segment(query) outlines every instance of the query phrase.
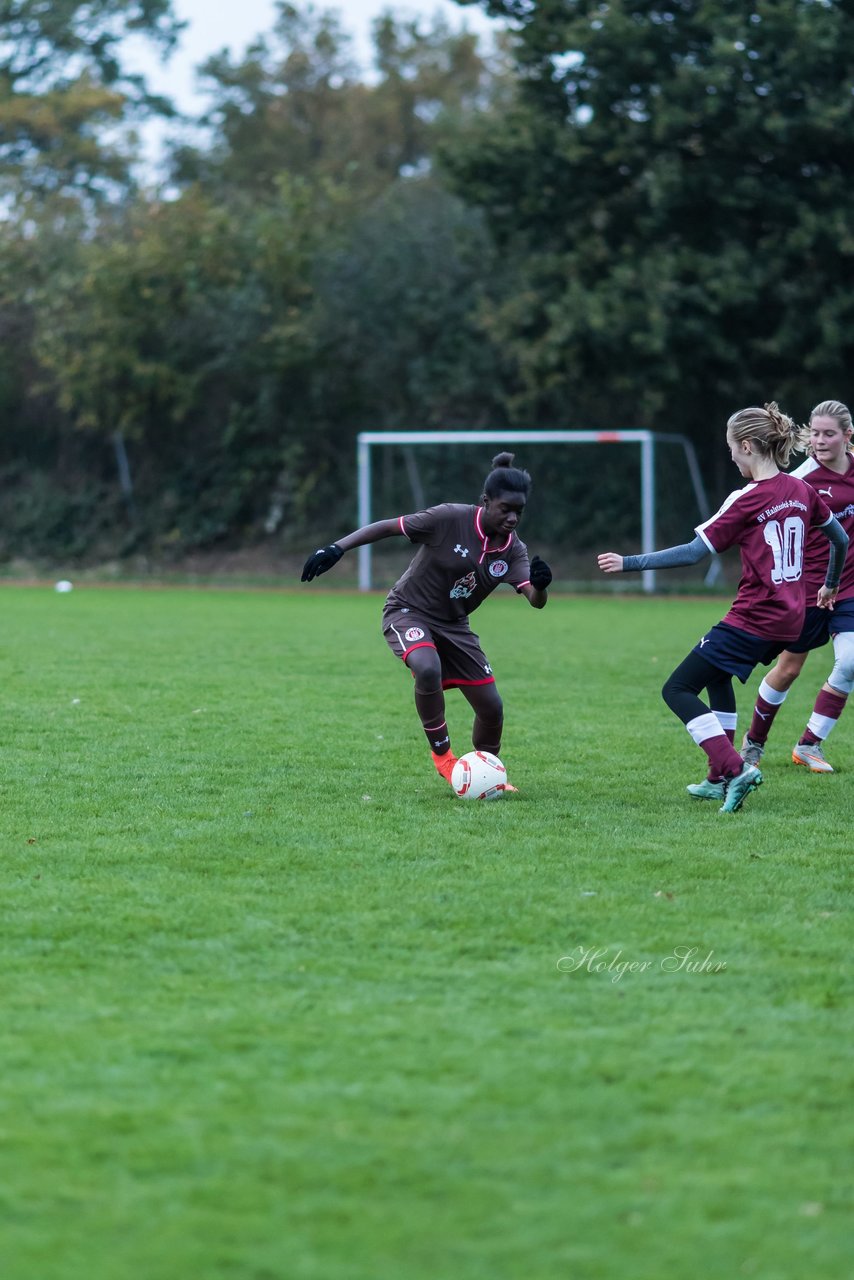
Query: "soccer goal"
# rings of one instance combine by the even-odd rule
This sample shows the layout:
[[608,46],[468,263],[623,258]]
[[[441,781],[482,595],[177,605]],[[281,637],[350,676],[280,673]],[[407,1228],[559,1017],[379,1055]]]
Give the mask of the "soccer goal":
[[[357,437],[358,527],[372,523],[372,462],[374,449],[392,446],[402,447],[407,451],[408,465],[416,508],[424,505],[411,452],[416,446],[492,445],[627,445],[640,447],[640,485],[641,549],[643,553],[655,550],[656,524],[656,497],[655,470],[657,445],[676,445],[682,449],[700,520],[711,515],[694,445],[682,435],[635,429],[609,431],[550,430],[361,432]],[[359,547],[359,588],[366,591],[372,589],[372,546]],[[656,577],[654,570],[642,572],[643,589],[648,592],[655,591]],[[705,578],[708,585],[719,577],[720,567],[715,557]]]

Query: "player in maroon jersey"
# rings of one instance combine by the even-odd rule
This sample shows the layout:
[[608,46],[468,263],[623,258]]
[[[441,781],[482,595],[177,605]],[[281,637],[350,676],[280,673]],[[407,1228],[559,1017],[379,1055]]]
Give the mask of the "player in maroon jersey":
[[[812,715],[792,754],[793,761],[817,773],[834,772],[823,753],[823,743],[839,719],[854,684],[854,554],[848,555],[832,611],[808,606],[801,635],[781,653],[777,663],[760,684],[751,725],[741,747],[744,759],[757,765],[762,756],[772,722],[804,664],[809,652],[832,638],[836,662],[816,698]],[[852,419],[849,409],[839,401],[823,401],[812,410],[809,427],[809,459],[792,473],[807,482],[827,504],[851,539],[854,534],[854,457],[852,453]],[[813,598],[825,576],[826,547],[822,539],[810,534],[805,550],[805,573],[808,602]]]
[[[742,574],[735,600],[723,620],[711,629],[666,681],[661,695],[709,758],[709,776],[705,782],[687,787],[694,797],[722,799],[721,812],[734,812],[763,780],[758,766],[744,760],[734,748],[736,709],[733,675],[745,682],[756,665],[770,663],[801,631],[806,605],[803,556],[807,530],[820,527],[832,546],[824,580],[815,600],[820,608],[830,608],[836,594],[849,539],[814,488],[780,470],[796,447],[804,447],[803,432],[773,404],[741,410],[726,423],[730,457],[749,484],[730,494],[716,514],[697,527],[694,542],[652,554],[625,557],[609,552],[597,558],[604,573],[692,564],[738,544],[741,550]],[[708,707],[698,696],[704,689],[709,695]]]
[[373,522],[314,552],[305,563],[301,581],[310,581],[334,566],[346,551],[393,536],[404,536],[419,548],[410,565],[388,594],[383,613],[383,633],[390,648],[409,668],[414,677],[416,707],[438,772],[450,783],[456,757],[452,754],[445,714],[445,688],[459,687],[475,712],[472,737],[474,748],[499,754],[503,724],[503,706],[490,665],[467,618],[500,583],[507,583],[539,610],[545,606],[552,574],[548,565],[536,555],[529,563],[527,548],[515,532],[527,504],[531,481],[529,473],[513,466],[514,454],[502,453],[494,458],[479,505],[447,503],[413,514]]

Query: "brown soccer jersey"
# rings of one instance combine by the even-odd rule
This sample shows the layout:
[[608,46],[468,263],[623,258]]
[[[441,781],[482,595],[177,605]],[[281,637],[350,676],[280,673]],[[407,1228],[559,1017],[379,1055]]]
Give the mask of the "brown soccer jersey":
[[388,594],[387,604],[421,611],[437,619],[451,621],[463,619],[475,610],[497,586],[505,582],[517,589],[530,581],[528,551],[515,533],[488,539],[481,525],[482,508],[472,505],[446,503],[398,519],[401,532],[420,548],[409,566]]

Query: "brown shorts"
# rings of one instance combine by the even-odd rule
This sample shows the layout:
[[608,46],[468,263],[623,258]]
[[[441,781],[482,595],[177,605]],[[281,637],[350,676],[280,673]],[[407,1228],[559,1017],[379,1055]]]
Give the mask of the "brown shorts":
[[382,623],[384,636],[392,652],[405,662],[411,652],[422,646],[436,649],[441,662],[443,687],[479,685],[494,683],[495,679],[490,665],[480,646],[478,635],[472,632],[467,621],[457,622],[437,622],[414,610],[394,606],[384,609]]

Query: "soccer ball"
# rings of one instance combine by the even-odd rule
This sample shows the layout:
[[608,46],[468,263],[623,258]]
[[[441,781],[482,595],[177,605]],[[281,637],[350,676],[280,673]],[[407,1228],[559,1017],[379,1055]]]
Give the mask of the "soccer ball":
[[496,756],[484,751],[473,751],[458,758],[451,775],[451,784],[457,796],[466,799],[497,799],[503,794],[507,786],[507,776],[505,767]]

